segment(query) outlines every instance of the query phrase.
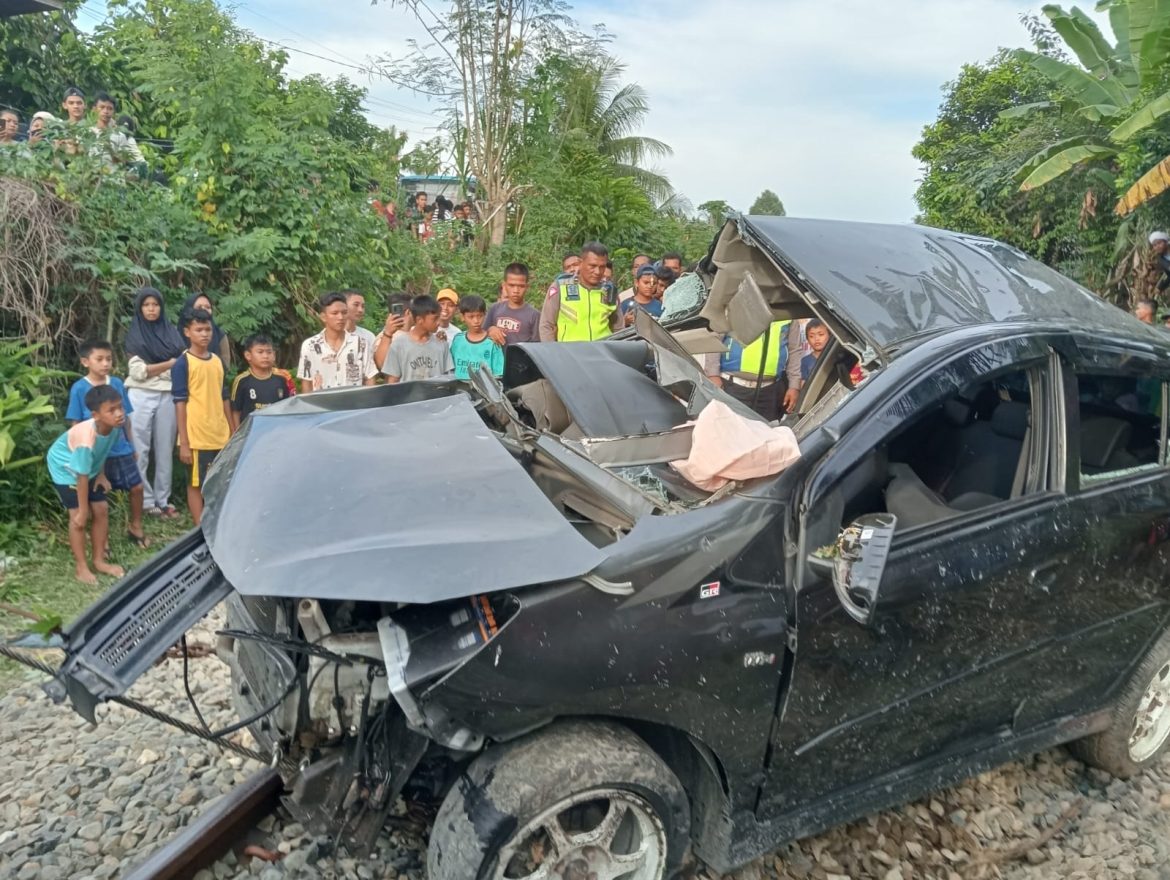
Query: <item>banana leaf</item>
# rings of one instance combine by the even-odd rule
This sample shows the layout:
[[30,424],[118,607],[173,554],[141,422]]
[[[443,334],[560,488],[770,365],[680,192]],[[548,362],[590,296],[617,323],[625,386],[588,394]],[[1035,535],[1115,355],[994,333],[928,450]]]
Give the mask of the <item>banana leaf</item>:
[[1130,0],[1126,3],[1129,22],[1128,41],[1131,53],[1135,56],[1135,65],[1142,74],[1142,82],[1146,82],[1147,73],[1153,70],[1144,63],[1145,56],[1144,43],[1147,36],[1170,25],[1170,5],[1164,0]]
[[1141,206],[1165,192],[1170,186],[1170,155],[1152,168],[1133,185],[1118,202],[1115,208],[1115,213],[1119,216],[1125,217]]
[[1126,90],[1116,81],[1111,79],[1100,81],[1083,69],[1069,63],[1044,55],[1026,50],[1017,50],[1015,55],[1054,82],[1083,105],[1106,105],[1125,106],[1130,103],[1130,97]]
[[1099,138],[1093,135],[1078,135],[1051,144],[1037,152],[1016,171],[1013,176],[1015,181],[1022,182],[1031,176],[1039,167],[1058,154],[1073,148],[1086,146],[1101,145]]
[[1066,173],[1084,162],[1100,160],[1113,157],[1118,153],[1114,148],[1099,144],[1087,144],[1070,147],[1059,152],[1040,164],[1021,184],[1020,190],[1026,192],[1037,188]]
[[1097,25],[1082,12],[1074,7],[1071,13],[1056,5],[1046,5],[1041,9],[1056,31],[1076,56],[1083,67],[1099,80],[1111,75],[1109,63],[1114,51],[1105,39]]
[[1076,108],[1075,113],[1091,122],[1096,123],[1100,122],[1104,119],[1111,118],[1120,114],[1121,109],[1113,105],[1089,105]]
[[1140,44],[1140,55],[1139,66],[1142,84],[1160,82],[1170,57],[1170,21],[1161,27],[1147,33]]
[[1128,61],[1130,68],[1136,72],[1138,67],[1137,59],[1134,58],[1129,36],[1129,7],[1127,2],[1111,2],[1111,0],[1105,0],[1097,5],[1096,11],[1101,12],[1107,9],[1111,28],[1117,42],[1114,57]]
[[1110,140],[1116,143],[1123,143],[1149,127],[1160,118],[1170,111],[1170,92],[1166,92],[1144,104],[1132,115],[1117,126],[1110,134]]

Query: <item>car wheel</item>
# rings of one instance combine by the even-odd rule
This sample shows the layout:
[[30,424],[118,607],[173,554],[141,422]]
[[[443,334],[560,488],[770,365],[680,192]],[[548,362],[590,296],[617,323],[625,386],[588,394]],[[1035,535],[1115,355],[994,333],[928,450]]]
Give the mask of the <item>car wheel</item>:
[[445,798],[436,817],[428,850],[429,880],[587,880],[664,880],[678,871],[689,840],[689,802],[676,776],[646,744],[626,729],[602,722],[574,722],[556,726],[488,751],[473,762]]
[[1155,762],[1170,740],[1170,631],[1164,633],[1140,664],[1124,689],[1113,710],[1110,727],[1104,731],[1071,744],[1072,752],[1087,764],[1100,768],[1119,778],[1128,778],[1141,772]]

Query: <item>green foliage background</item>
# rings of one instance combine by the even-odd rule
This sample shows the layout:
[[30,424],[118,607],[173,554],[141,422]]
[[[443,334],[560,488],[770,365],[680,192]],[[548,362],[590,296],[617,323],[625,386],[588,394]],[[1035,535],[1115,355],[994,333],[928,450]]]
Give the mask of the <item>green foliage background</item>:
[[[1097,5],[1123,33],[1111,35],[1080,11],[1045,5],[1043,17],[1025,17],[1032,44],[1028,49],[1004,49],[985,62],[964,64],[955,80],[947,84],[937,120],[926,127],[913,153],[924,168],[916,198],[920,209],[919,222],[994,237],[1013,244],[1081,282],[1104,297],[1126,307],[1155,293],[1146,237],[1151,230],[1170,228],[1170,204],[1164,196],[1152,199],[1123,219],[1114,210],[1115,204],[1143,174],[1170,154],[1170,116],[1158,116],[1170,107],[1170,7],[1157,0],[1103,0]],[[1134,134],[1115,138],[1114,127],[1124,118],[1144,118],[1147,124]],[[1140,83],[1130,57],[1141,45]],[[1101,94],[1117,94],[1116,106],[1103,104]],[[1048,159],[1047,171],[1031,176]],[[1084,145],[1079,161],[1075,150]]]
[[[448,287],[494,299],[504,265],[518,259],[533,267],[532,300],[558,272],[563,252],[595,238],[611,246],[622,283],[632,254],[680,250],[693,259],[705,252],[712,231],[707,224],[656,208],[654,197],[665,181],[628,163],[640,140],[632,136],[646,110],[644,95],[635,87],[619,88],[620,64],[602,57],[592,69],[578,60],[549,55],[519,93],[526,109],[512,175],[524,183],[510,205],[504,244],[453,249],[435,241],[424,246],[404,231],[391,231],[369,205],[372,182],[379,198],[403,201],[396,184],[401,170],[434,171],[442,147],[433,141],[408,145],[407,133],[371,125],[361,112],[366,90],[346,80],[289,76],[285,55],[236,25],[231,14],[209,0],[110,0],[110,17],[87,36],[74,26],[75,0],[62,12],[0,20],[0,103],[17,108],[25,120],[42,108],[61,116],[60,99],[66,86],[111,93],[134,119],[148,168],[110,170],[97,135],[55,124],[42,144],[0,149],[0,193],[45,210],[10,224],[17,239],[51,216],[55,242],[41,256],[48,298],[30,317],[18,296],[0,306],[0,339],[24,337],[41,345],[14,358],[0,349],[1,383],[22,388],[22,411],[39,415],[0,424],[0,449],[12,460],[39,457],[60,426],[39,394],[61,403],[65,382],[34,371],[42,364],[74,372],[78,340],[93,336],[121,339],[137,288],[148,283],[164,291],[172,321],[182,300],[195,289],[211,295],[219,323],[234,340],[262,331],[277,339],[282,366],[292,366],[300,341],[317,326],[312,303],[325,290],[353,287],[367,293],[369,327],[382,323],[387,293],[426,292]],[[6,521],[40,517],[53,507],[38,467],[0,471],[0,504]],[[0,280],[14,276],[13,253],[0,247]],[[81,153],[70,157],[51,146],[51,139],[76,141]]]

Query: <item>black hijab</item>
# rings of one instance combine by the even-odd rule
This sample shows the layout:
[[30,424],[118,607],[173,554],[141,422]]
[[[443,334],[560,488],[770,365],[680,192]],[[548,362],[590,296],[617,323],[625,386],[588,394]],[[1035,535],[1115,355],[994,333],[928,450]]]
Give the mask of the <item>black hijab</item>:
[[[165,304],[161,294],[156,288],[146,287],[139,290],[135,298],[133,317],[125,341],[125,349],[131,355],[136,355],[148,364],[161,363],[181,355],[187,347],[183,338],[177,329],[165,319]],[[142,316],[142,306],[147,298],[154,298],[158,302],[160,310],[159,317],[152,322]]]
[[[209,347],[210,351],[218,355],[221,349],[221,343],[224,337],[224,333],[212,318],[212,338]],[[205,293],[197,292],[192,294],[186,299],[180,312],[180,325],[183,316],[194,310],[194,305],[195,301],[201,298],[206,298],[211,302],[210,296]]]

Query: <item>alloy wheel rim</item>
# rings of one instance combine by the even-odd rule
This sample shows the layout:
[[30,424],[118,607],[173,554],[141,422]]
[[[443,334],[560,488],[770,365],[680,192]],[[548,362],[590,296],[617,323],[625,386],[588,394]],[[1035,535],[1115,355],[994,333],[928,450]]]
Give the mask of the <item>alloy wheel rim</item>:
[[1152,757],[1162,746],[1170,735],[1170,661],[1168,661],[1154,675],[1143,694],[1135,713],[1133,726],[1128,744],[1129,757],[1136,763],[1141,763]]
[[532,819],[513,835],[499,853],[494,880],[660,880],[665,876],[666,854],[666,834],[662,822],[646,801],[632,792],[606,788],[581,792],[561,800]]

